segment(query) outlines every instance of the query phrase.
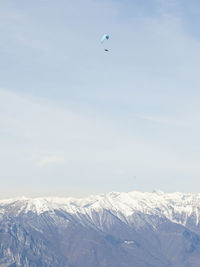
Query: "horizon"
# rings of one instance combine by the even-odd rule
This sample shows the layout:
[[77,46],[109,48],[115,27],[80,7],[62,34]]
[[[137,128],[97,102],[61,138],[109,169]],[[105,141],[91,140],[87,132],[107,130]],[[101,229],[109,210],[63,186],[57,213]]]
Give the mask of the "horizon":
[[184,192],[178,191],[166,192],[161,190],[155,189],[156,190],[148,191],[141,191],[137,190],[125,191],[116,191],[102,192],[95,194],[75,195],[65,194],[67,195],[58,195],[60,196],[54,195],[50,195],[42,196],[44,195],[35,196],[31,196],[25,195],[1,198],[0,197],[0,201],[19,200],[32,200],[36,199],[38,200],[42,199],[46,200],[61,199],[76,199],[78,200],[85,199],[85,200],[92,197],[103,196],[103,197],[112,194],[123,194],[136,193],[147,194],[166,195],[172,195],[176,194],[189,195],[200,195],[200,192]]

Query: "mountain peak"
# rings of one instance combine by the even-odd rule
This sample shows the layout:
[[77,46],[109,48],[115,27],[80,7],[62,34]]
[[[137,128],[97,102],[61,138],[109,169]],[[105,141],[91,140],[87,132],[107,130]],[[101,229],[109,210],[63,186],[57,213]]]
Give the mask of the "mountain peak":
[[132,191],[127,193],[125,192],[112,192],[105,194],[91,196],[84,198],[74,198],[70,197],[66,198],[53,197],[39,198],[29,198],[23,197],[11,199],[0,200],[0,211],[11,212],[18,214],[32,212],[39,215],[45,212],[53,212],[56,210],[63,210],[66,212],[73,214],[88,214],[89,217],[94,212],[98,212],[101,210],[108,210],[120,217],[128,219],[136,213],[142,213],[154,215],[169,219],[170,220],[185,225],[189,217],[194,216],[196,225],[199,221],[200,215],[200,194],[187,194],[178,192],[174,193],[165,193],[159,190],[156,190],[151,193],[147,192]]

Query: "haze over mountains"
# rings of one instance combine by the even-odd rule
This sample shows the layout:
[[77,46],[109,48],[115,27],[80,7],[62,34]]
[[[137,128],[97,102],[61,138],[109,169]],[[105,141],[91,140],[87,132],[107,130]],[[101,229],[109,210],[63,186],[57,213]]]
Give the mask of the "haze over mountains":
[[20,267],[48,267],[52,266],[57,267],[135,267],[200,267],[200,194],[192,194],[176,193],[166,194],[160,191],[156,191],[152,193],[145,193],[133,191],[128,193],[113,192],[103,195],[92,196],[83,199],[67,198],[20,198],[0,200],[0,267]]

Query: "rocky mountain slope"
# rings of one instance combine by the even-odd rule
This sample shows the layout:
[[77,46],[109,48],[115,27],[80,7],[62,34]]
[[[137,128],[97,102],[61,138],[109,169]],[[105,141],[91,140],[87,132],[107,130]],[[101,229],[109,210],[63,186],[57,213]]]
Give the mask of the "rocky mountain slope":
[[145,193],[133,191],[128,193],[113,192],[108,194],[93,196],[84,199],[66,198],[21,198],[0,200],[0,267],[15,267],[19,266],[28,267],[82,267],[151,267],[200,267],[200,194],[190,194],[176,193],[168,194],[158,191],[151,193]]

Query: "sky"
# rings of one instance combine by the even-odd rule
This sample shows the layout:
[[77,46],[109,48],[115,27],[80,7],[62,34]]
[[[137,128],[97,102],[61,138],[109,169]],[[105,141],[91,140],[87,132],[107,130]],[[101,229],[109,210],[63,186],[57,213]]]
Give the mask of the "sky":
[[[17,0],[7,0],[0,3],[0,162],[0,198],[20,196],[83,196],[114,191],[151,191],[157,189],[167,192],[200,192],[200,187],[200,45],[200,3],[196,0],[122,0],[77,0],[71,1],[39,0],[33,1]],[[111,37],[102,46],[100,42],[101,36],[107,32]],[[110,52],[104,52],[105,47]]]

